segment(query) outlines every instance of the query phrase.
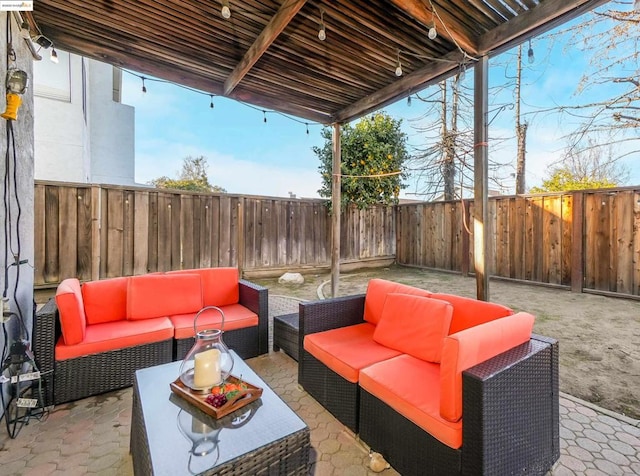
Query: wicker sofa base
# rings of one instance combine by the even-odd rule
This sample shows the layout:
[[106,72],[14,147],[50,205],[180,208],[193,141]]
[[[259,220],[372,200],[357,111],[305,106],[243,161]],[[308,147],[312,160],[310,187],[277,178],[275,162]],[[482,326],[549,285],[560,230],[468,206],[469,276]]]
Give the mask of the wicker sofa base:
[[299,382],[309,394],[342,423],[354,433],[358,432],[359,387],[357,383],[351,383],[327,367],[304,349],[301,354],[304,361],[304,373]]
[[59,404],[114,390],[132,385],[135,371],[140,369],[173,361],[173,338],[164,341],[84,356],[79,358],[57,361],[54,385],[54,400],[48,404]]
[[374,450],[381,453],[397,471],[404,475],[447,475],[452,474],[473,475],[477,474],[496,475],[545,475],[559,457],[559,434],[558,353],[556,341],[535,335],[530,341],[495,357],[463,373],[463,441],[461,449],[453,449],[443,444],[380,400],[361,389],[359,418],[360,438]]

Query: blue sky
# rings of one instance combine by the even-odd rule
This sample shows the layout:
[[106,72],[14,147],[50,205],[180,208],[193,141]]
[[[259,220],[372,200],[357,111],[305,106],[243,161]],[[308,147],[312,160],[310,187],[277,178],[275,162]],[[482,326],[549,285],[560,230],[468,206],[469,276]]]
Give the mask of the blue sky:
[[[147,92],[143,95],[141,79],[124,72],[122,101],[135,107],[136,123],[136,182],[143,183],[163,175],[176,176],[185,156],[205,156],[209,162],[209,182],[223,187],[230,193],[287,197],[290,191],[300,197],[316,197],[320,187],[319,162],[311,150],[314,145],[321,145],[320,125],[310,124],[308,135],[303,119],[298,122],[275,113],[268,113],[266,124],[262,111],[221,97],[213,97],[215,108],[210,109],[210,96],[189,91],[169,83],[146,81]],[[525,112],[526,104],[547,107],[557,104],[565,104],[585,100],[575,96],[576,86],[586,67],[586,58],[580,51],[567,49],[562,40],[547,41],[533,38],[536,62],[530,65],[525,62],[522,93]],[[551,163],[559,158],[566,143],[562,137],[570,128],[569,119],[547,114],[529,118],[527,166],[527,187],[540,185]],[[418,118],[425,113],[426,105],[414,100],[410,107],[402,100],[384,110],[392,116],[403,120],[404,128],[408,135],[410,147],[424,144],[424,139],[412,128]],[[495,119],[490,128],[490,136],[503,137],[513,136],[514,112],[506,108]],[[499,84],[505,74],[505,63],[513,60],[515,52],[511,51],[491,60],[490,83]],[[515,140],[488,148],[491,154],[501,162],[515,164]],[[637,153],[625,160],[631,170],[631,183],[640,184],[640,167],[632,167],[638,158]],[[508,91],[493,99],[498,103],[511,102],[512,92]],[[513,182],[505,181],[503,192],[513,194]],[[596,90],[590,92],[589,101],[598,98],[601,94]],[[472,81],[473,71],[469,69],[466,81]],[[416,187],[409,187],[404,193],[411,193]]]

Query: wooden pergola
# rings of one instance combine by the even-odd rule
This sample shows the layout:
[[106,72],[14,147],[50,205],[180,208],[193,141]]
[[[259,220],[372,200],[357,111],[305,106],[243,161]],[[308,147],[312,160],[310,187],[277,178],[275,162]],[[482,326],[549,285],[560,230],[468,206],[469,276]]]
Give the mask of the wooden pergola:
[[[608,0],[203,0],[37,0],[33,12],[24,14],[32,33],[43,35],[59,48],[117,66],[198,89],[210,94],[223,96],[334,127],[334,171],[340,171],[340,124],[351,121],[412,94],[465,68],[475,68],[475,180],[474,253],[478,298],[488,300],[488,276],[485,272],[487,200],[487,59],[603,4]],[[332,291],[336,294],[339,274],[340,226],[339,215],[334,213],[332,252]],[[332,199],[336,210],[340,202],[340,175],[334,173]],[[222,17],[222,6],[229,6],[230,18]],[[318,39],[321,28],[327,39]],[[395,75],[399,65],[402,71],[401,76]]]

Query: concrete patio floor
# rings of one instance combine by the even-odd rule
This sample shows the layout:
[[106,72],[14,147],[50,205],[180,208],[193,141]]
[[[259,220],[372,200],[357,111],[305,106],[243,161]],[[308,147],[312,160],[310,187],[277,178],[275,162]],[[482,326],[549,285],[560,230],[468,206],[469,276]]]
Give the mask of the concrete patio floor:
[[[10,439],[2,427],[0,438],[0,474],[26,476],[99,474],[124,476],[133,474],[132,461],[129,452],[129,437],[131,422],[132,388],[128,388],[58,406],[42,421],[33,420],[22,428],[16,439]],[[562,394],[560,400],[560,415],[561,457],[550,475],[640,475],[640,423]],[[314,461],[312,475],[358,475],[377,474],[367,470],[368,450],[340,423],[297,385],[297,363],[285,353],[272,353],[247,361],[251,366],[290,406],[310,427]],[[390,469],[380,474],[391,476],[399,473]]]
[[[4,428],[4,421],[0,427],[0,475],[42,476],[47,475],[75,475],[92,474],[124,476],[134,474],[129,449],[129,439],[131,424],[132,388],[127,388],[55,407],[42,421],[31,420],[13,440],[8,437]],[[607,410],[565,394],[560,395],[560,437],[561,457],[549,474],[554,476],[575,475],[640,475],[640,421]],[[348,430],[297,385],[297,363],[283,352],[271,353],[247,361],[263,379],[310,427],[313,465],[311,475],[368,475],[377,474],[368,470],[368,449]],[[297,308],[298,299],[270,294],[270,337],[272,333],[272,316],[294,312]],[[380,474],[389,476],[399,474],[391,468]]]

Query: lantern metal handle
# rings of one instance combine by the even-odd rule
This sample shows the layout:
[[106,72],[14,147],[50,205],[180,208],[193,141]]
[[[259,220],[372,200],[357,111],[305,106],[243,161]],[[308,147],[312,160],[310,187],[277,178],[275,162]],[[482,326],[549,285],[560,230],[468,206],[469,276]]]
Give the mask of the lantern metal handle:
[[197,321],[200,315],[204,312],[208,310],[213,310],[211,309],[217,310],[220,314],[222,318],[221,325],[221,331],[224,332],[225,317],[224,313],[219,307],[215,306],[206,306],[201,309],[196,315],[194,319],[194,335],[198,335],[197,326]]

